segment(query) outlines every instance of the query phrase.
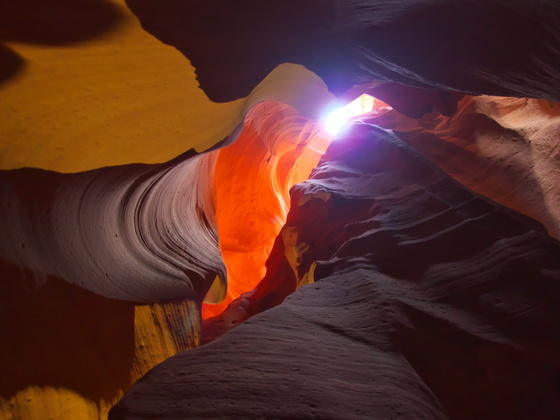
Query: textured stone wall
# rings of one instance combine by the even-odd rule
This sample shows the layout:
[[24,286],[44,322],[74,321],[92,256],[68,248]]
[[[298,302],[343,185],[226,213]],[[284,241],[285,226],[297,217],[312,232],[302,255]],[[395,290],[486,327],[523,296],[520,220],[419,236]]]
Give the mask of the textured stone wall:
[[[291,279],[274,265],[269,265],[268,295],[250,295],[248,308],[270,309],[209,344],[167,359],[136,384],[111,411],[109,419],[176,418],[380,418],[453,418],[553,419],[558,411],[558,311],[560,264],[560,244],[537,222],[478,195],[454,181],[389,132],[359,122],[333,142],[309,180],[292,188],[292,206],[283,230],[292,229],[300,253],[297,274],[302,277],[313,267],[313,283],[301,288],[281,303],[283,296],[272,303],[266,299]],[[285,259],[282,243],[274,248],[270,260]]]
[[[116,417],[151,414],[145,405],[157,401],[184,413],[245,418],[249,415],[352,417],[414,415],[427,418],[555,418],[557,384],[556,310],[557,242],[560,232],[558,104],[559,7],[555,0],[392,1],[275,1],[27,0],[0,3],[0,300],[1,418],[103,418],[129,386],[159,362],[201,343],[215,342],[163,364],[134,388],[147,397],[141,402],[130,392],[112,413]],[[393,107],[360,118],[364,123],[335,142],[311,181],[288,189],[305,178],[325,149],[319,119],[335,97],[340,105],[363,93],[372,94]],[[223,375],[209,409],[205,388],[219,369]],[[228,334],[222,335],[252,316],[277,306]],[[359,354],[379,370],[364,371]],[[190,375],[166,378],[168,368]],[[368,124],[390,129],[401,142]],[[226,363],[238,361],[234,369],[225,373]],[[229,399],[230,394],[242,398],[243,406]],[[170,397],[156,394],[171,388]]]

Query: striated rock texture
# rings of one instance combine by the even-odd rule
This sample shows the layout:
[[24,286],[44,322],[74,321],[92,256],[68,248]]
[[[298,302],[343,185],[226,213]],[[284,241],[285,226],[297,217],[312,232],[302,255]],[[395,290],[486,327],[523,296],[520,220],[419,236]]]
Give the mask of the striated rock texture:
[[457,112],[449,117],[434,113],[428,113],[418,119],[407,118],[401,113],[393,111],[365,116],[361,120],[395,130],[395,134],[462,184],[506,206],[538,220],[544,225],[551,236],[560,239],[560,174],[558,170],[560,162],[560,103],[536,99],[483,96],[466,96],[459,104]]
[[205,297],[213,282],[226,282],[226,276],[218,245],[210,175],[199,177],[199,173],[212,173],[213,154],[195,156],[187,154],[163,165],[127,165],[74,174],[61,174],[47,171],[28,169],[1,172],[0,196],[2,201],[0,209],[0,225],[4,235],[0,248],[2,260],[33,273],[39,286],[46,275],[57,277],[106,297],[144,303],[187,297],[193,299]]
[[303,287],[278,306],[255,317],[214,342],[170,358],[136,383],[110,412],[109,419],[176,418],[350,418],[501,419],[555,419],[560,408],[559,315],[560,243],[549,237],[539,223],[476,194],[454,181],[389,132],[369,124],[357,123],[333,142],[311,179],[292,188],[292,207],[284,229],[292,229],[299,245],[298,276],[303,276],[315,261],[314,283]]
[[[5,338],[0,344],[1,369],[5,372],[0,381],[0,418],[40,418],[44,415],[56,418],[102,418],[130,384],[163,359],[199,344],[202,300],[206,302],[203,313],[217,314],[241,293],[253,288],[262,278],[265,261],[288,211],[288,189],[295,183],[306,179],[328,144],[318,124],[283,103],[267,102],[255,106],[247,117],[243,131],[232,146],[202,154],[190,151],[163,165],[124,165],[71,174],[28,168],[0,172],[0,274],[0,334]],[[222,306],[214,305],[226,297]]]
[[[440,176],[409,161],[406,147],[397,146],[396,159],[373,163],[387,172],[373,175],[350,150],[371,150],[360,142],[334,147],[314,180],[294,190],[293,210],[284,229],[289,186],[306,178],[323,150],[311,140],[319,138],[316,120],[336,92],[342,103],[366,91],[392,105],[394,111],[364,119],[389,129],[458,181],[473,190],[540,221],[553,237],[560,238],[559,126],[558,81],[560,10],[555,0],[390,0],[223,1],[155,0],[0,0],[0,337],[0,418],[102,418],[127,387],[153,366],[182,350],[213,340],[254,314],[278,305],[293,291],[318,279],[319,291],[309,286],[283,306],[219,341],[233,354],[215,358],[218,364],[233,360],[253,343],[234,344],[260,335],[273,341],[257,344],[272,354],[284,354],[286,343],[275,347],[292,325],[299,327],[297,350],[306,355],[285,361],[272,357],[271,385],[291,366],[309,366],[299,379],[312,381],[313,397],[298,410],[320,401],[323,413],[350,392],[348,418],[365,402],[388,416],[401,410],[364,399],[352,378],[386,386],[378,395],[391,402],[388,389],[408,404],[410,413],[437,419],[441,410],[453,418],[514,418],[526,408],[525,418],[549,417],[556,377],[554,327],[545,323],[558,315],[549,307],[557,292],[547,281],[558,258],[520,225],[508,210],[485,211],[486,200],[465,198],[429,183]],[[392,372],[386,381],[372,372],[355,374],[341,364],[335,381],[320,383],[318,371],[327,379],[336,356],[353,366],[363,344],[381,351],[363,354]],[[255,367],[257,392],[274,394],[262,382],[268,368]],[[465,92],[540,98],[463,97]],[[315,339],[330,344],[311,349],[325,359],[306,359]],[[369,341],[357,333],[363,324],[379,335]],[[408,162],[404,173],[386,165],[393,160]],[[235,384],[243,366],[237,366],[223,387]],[[348,331],[357,343],[348,344],[336,331]],[[335,383],[350,384],[345,395],[334,391]],[[264,367],[268,356],[259,353],[256,360]],[[200,372],[212,372],[204,358]],[[353,283],[343,281],[347,266]],[[334,306],[319,308],[321,300]]]
[[289,190],[294,184],[306,180],[326,149],[331,136],[322,130],[320,122],[305,117],[294,109],[284,104],[269,101],[256,105],[247,115],[243,131],[235,143],[218,150],[215,167],[213,171],[217,230],[222,254],[227,270],[228,281],[226,298],[219,304],[205,303],[202,311],[204,319],[221,313],[231,301],[243,293],[253,289],[262,279],[266,271],[265,264],[276,237],[285,222],[289,206]]
[[[79,419],[106,418],[108,409],[121,397],[125,389],[156,364],[177,352],[196,346],[199,340],[200,304],[218,273],[225,279],[225,269],[222,264],[212,217],[209,182],[212,178],[185,178],[213,161],[187,153],[173,162],[162,165],[128,165],[75,174],[65,174],[30,168],[0,172],[0,221],[2,236],[0,243],[0,351],[0,419]],[[138,302],[151,304],[137,307]]]

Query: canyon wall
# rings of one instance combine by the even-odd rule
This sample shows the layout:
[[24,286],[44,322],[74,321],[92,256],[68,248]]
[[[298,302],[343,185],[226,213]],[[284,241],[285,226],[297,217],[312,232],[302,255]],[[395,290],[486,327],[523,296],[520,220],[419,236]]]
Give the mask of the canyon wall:
[[[549,237],[541,224],[479,195],[455,182],[392,134],[370,124],[356,123],[333,142],[308,181],[298,184],[291,191],[292,207],[282,231],[290,230],[299,251],[297,273],[300,278],[311,270],[314,282],[299,289],[278,306],[256,316],[214,342],[168,359],[135,384],[111,411],[109,419],[200,417],[229,418],[438,418],[553,419],[558,411],[558,311],[560,264],[560,243]],[[295,280],[272,265],[276,285]],[[270,260],[284,258],[286,247],[281,245],[274,248]]]
[[[554,418],[557,375],[556,286],[560,224],[558,48],[560,12],[556,1],[507,0],[443,2],[428,0],[376,1],[244,1],[57,0],[48,3],[30,0],[0,4],[0,335],[0,354],[5,374],[0,380],[0,418],[103,418],[127,388],[157,364],[180,352],[145,377],[112,412],[115,418],[153,415],[148,404],[163,404],[154,415],[173,417],[173,412],[245,418],[250,415],[352,417],[414,415],[427,418]],[[369,114],[335,141],[310,181],[289,189],[307,178],[329,141],[319,121],[329,107],[344,104],[362,93],[370,93],[392,106]],[[364,372],[365,362],[379,368]],[[245,325],[221,336],[254,315]]]

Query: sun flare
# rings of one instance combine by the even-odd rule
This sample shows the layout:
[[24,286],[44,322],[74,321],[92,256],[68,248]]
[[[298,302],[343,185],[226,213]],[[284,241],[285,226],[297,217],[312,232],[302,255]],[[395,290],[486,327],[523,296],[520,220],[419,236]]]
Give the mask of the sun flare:
[[337,108],[330,112],[326,117],[323,122],[325,130],[334,137],[350,118],[371,112],[374,108],[375,98],[367,94],[363,94],[343,107]]

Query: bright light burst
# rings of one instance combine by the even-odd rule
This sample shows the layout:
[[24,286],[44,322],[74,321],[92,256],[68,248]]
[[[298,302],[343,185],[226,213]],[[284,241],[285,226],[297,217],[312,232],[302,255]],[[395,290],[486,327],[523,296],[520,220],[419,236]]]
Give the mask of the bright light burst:
[[337,134],[339,130],[343,127],[348,120],[352,117],[365,114],[373,110],[375,100],[371,95],[363,94],[345,106],[344,107],[335,109],[325,118],[323,123],[325,130],[333,136]]

